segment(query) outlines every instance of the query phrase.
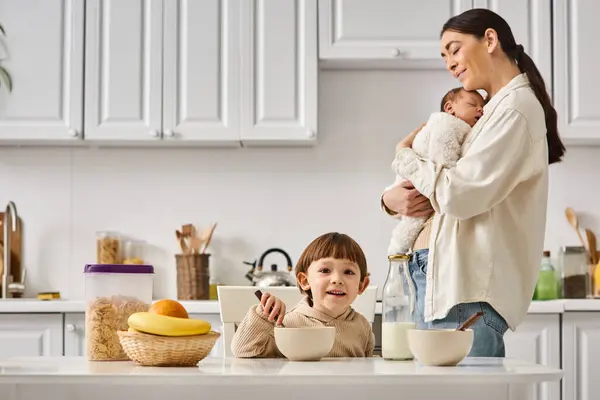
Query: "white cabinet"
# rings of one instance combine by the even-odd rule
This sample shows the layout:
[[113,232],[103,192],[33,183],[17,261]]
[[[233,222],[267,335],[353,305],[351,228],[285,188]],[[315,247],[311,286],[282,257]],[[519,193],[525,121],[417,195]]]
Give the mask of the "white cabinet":
[[562,353],[565,375],[563,379],[563,400],[590,400],[597,399],[600,392],[600,381],[597,377],[597,373],[600,369],[600,312],[569,312],[564,314],[562,331],[563,339]]
[[154,142],[172,145],[195,143],[201,145],[280,144],[309,144],[315,142],[317,126],[317,0],[281,0],[277,1],[243,0],[120,0],[88,0],[86,11],[86,76],[85,139],[93,141],[141,144]]
[[64,355],[72,357],[82,356],[86,356],[85,347],[85,313],[67,313],[64,317],[63,333],[64,337]]
[[8,92],[5,87],[0,88],[0,142],[36,143],[42,142],[80,142],[83,126],[83,110],[84,2],[79,0],[0,0],[0,22],[6,30],[6,39],[0,42],[0,57],[2,64],[11,73],[13,84],[13,92]]
[[205,0],[199,1],[169,0],[164,3],[164,46],[163,117],[164,139],[171,141],[204,141],[214,143],[224,143],[240,141],[240,21],[240,0]]
[[136,140],[160,140],[162,128],[162,14],[163,0],[86,0],[85,118],[85,140]]
[[471,8],[472,0],[440,0],[433,6],[428,2],[420,2],[412,0],[319,0],[319,57],[323,60],[369,60],[434,61],[439,68],[444,68],[440,53],[439,37],[443,24],[451,17]]
[[487,8],[497,13],[506,20],[510,27],[517,43],[523,45],[525,52],[532,58],[541,74],[546,84],[547,89],[552,95],[552,21],[551,16],[552,2],[545,0],[474,0],[474,8]]
[[[514,332],[510,330],[505,334],[506,357],[511,358],[516,358],[531,362],[536,363],[555,368],[561,368],[560,351],[560,314],[528,314],[524,322]],[[560,382],[553,382],[536,385],[535,393],[535,398],[539,400],[561,400]]]
[[596,32],[600,13],[600,2],[589,0],[554,0],[554,37],[553,42],[554,46],[555,104],[558,115],[559,132],[565,143],[594,144],[600,143],[600,110],[597,106],[597,94],[600,90],[600,80],[597,79],[600,61],[597,39],[592,32]]
[[15,357],[42,356],[61,356],[63,353],[63,318],[62,314],[0,314],[0,360]]
[[246,145],[259,144],[278,144],[287,143],[310,144],[315,142],[317,134],[317,82],[318,60],[317,23],[317,0],[280,0],[276,1],[244,0],[242,4],[241,37],[242,60],[241,99],[241,139]]

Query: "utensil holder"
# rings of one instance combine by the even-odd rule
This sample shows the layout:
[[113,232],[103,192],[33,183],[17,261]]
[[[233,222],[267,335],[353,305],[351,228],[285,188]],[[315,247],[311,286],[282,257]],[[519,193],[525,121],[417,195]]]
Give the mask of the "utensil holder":
[[176,254],[177,280],[177,292],[178,300],[209,300],[209,295],[210,291],[209,284],[209,258],[210,254],[200,254],[195,253],[191,254]]

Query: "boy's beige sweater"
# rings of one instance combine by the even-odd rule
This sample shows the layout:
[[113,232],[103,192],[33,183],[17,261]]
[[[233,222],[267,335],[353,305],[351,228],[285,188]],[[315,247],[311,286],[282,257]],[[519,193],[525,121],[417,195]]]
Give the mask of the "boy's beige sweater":
[[[362,315],[350,307],[343,314],[336,318],[331,317],[312,308],[308,301],[308,297],[304,297],[298,304],[286,313],[283,323],[284,327],[331,326],[336,327],[336,337],[331,352],[325,357],[372,357],[374,348],[374,336],[371,323]],[[232,340],[231,349],[235,356],[241,358],[263,357],[267,358],[284,357],[275,344],[274,333],[275,322],[269,322],[267,318],[263,313],[263,308],[260,304],[251,308],[237,329]]]

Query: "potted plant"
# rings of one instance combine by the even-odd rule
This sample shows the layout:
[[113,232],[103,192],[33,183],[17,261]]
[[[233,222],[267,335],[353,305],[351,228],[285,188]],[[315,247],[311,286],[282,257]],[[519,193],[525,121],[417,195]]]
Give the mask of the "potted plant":
[[[10,93],[12,90],[12,80],[11,76],[9,72],[1,63],[2,60],[0,58],[0,87],[3,85],[7,88]],[[2,25],[0,23],[0,40],[1,40],[4,45],[5,43],[5,38],[6,36],[5,31]]]

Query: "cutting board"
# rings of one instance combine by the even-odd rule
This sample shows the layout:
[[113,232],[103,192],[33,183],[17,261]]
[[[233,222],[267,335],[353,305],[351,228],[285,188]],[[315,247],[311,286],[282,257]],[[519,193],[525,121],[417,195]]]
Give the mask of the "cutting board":
[[[22,240],[23,224],[20,216],[17,220],[17,228],[16,232],[11,232],[10,243],[11,241],[11,274],[14,282],[20,282],[22,270],[21,268],[22,256]],[[3,224],[4,218],[4,212],[0,212],[0,241],[4,248],[4,228]],[[0,261],[0,267],[2,272],[4,271],[3,258]],[[1,282],[2,273],[0,273],[0,288],[2,280]],[[0,255],[3,257],[3,251]]]

